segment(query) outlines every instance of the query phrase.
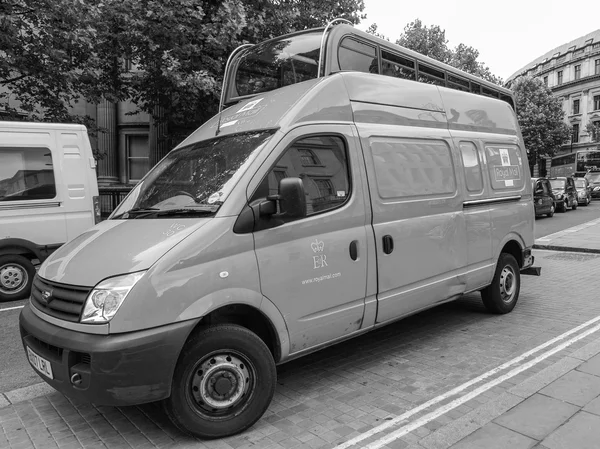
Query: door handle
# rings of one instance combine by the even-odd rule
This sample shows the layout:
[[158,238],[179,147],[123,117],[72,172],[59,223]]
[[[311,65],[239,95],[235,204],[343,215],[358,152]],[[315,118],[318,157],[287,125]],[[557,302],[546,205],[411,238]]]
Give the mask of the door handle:
[[355,240],[350,243],[349,250],[350,256],[353,261],[356,261],[358,257],[358,242],[359,241]]
[[382,238],[383,244],[383,250],[385,254],[390,254],[392,253],[394,248],[394,244],[392,236],[388,235],[386,235]]

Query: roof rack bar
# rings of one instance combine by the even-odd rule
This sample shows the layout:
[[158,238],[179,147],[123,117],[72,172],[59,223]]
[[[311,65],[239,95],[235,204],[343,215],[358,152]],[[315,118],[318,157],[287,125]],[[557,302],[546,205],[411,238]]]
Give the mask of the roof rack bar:
[[235,49],[233,51],[230,55],[226,63],[224,77],[222,87],[218,112],[220,113],[222,111],[223,107],[226,85],[228,78],[228,72],[232,61],[234,56],[238,53],[245,48],[252,47],[255,45],[251,44],[244,44],[239,46]]
[[[335,18],[327,24],[324,30],[321,40],[320,52],[319,56],[318,69],[317,77],[321,77],[321,69],[323,62],[324,49],[326,36],[329,29],[331,27],[337,22],[346,23],[353,26],[353,23],[346,19],[340,18]],[[323,73],[325,69],[323,66]],[[324,77],[324,72],[323,75]]]

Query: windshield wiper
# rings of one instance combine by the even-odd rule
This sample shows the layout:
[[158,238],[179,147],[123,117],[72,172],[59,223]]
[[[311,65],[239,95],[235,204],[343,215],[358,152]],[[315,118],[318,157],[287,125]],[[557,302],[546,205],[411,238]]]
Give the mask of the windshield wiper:
[[160,216],[176,215],[185,214],[191,214],[204,215],[216,213],[220,206],[216,206],[204,204],[197,204],[199,205],[194,205],[176,208],[171,209],[167,209],[161,210],[154,212],[155,215]]
[[118,216],[113,217],[113,219],[118,219],[126,215],[128,215],[137,216],[138,214],[151,213],[155,212],[160,210],[161,209],[149,207],[151,208],[141,208],[137,207],[139,208],[134,208],[123,213],[118,215]]

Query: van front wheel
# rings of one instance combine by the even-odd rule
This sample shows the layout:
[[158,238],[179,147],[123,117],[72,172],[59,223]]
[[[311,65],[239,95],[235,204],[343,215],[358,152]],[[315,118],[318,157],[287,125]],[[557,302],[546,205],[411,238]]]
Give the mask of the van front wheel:
[[228,324],[211,326],[197,333],[185,346],[176,367],[171,390],[171,396],[163,402],[165,411],[173,423],[185,433],[201,438],[221,438],[239,433],[253,425],[267,409],[274,394],[276,382],[276,369],[272,354],[263,341],[255,334],[247,329],[237,325]]
[[504,314],[511,312],[515,306],[519,297],[520,287],[520,272],[518,264],[515,258],[511,254],[503,253],[500,256],[492,283],[487,287],[481,291],[482,300],[485,306],[491,313]]
[[17,300],[26,298],[30,295],[31,287],[36,272],[34,267],[30,260],[20,255],[6,255],[0,257],[0,302],[7,301]]

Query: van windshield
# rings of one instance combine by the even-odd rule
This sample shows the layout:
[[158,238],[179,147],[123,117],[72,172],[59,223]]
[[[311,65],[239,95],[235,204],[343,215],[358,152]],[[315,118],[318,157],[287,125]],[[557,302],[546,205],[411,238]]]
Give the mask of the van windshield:
[[214,214],[225,200],[247,167],[273,135],[276,130],[265,130],[220,137],[191,144],[171,152],[161,161],[142,179],[113,213],[110,219],[137,218],[156,218],[168,215],[182,214],[187,216]]

